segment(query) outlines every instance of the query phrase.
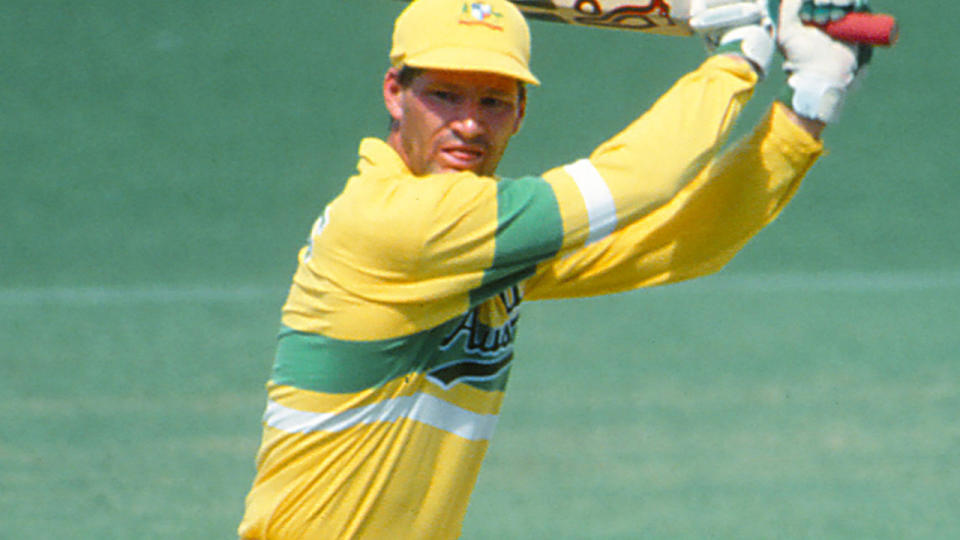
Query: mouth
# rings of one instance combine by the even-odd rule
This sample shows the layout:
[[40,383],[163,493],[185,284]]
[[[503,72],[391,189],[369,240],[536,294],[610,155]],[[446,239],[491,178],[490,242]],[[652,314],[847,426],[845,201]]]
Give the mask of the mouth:
[[483,147],[475,145],[461,145],[451,145],[442,147],[440,152],[443,160],[448,167],[457,170],[474,170],[482,164],[485,155],[485,151]]

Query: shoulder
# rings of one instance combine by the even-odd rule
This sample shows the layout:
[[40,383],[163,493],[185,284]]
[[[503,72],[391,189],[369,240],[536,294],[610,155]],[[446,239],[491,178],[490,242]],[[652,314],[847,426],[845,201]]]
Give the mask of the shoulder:
[[365,252],[372,257],[396,259],[391,265],[397,265],[421,258],[426,245],[437,241],[438,237],[462,233],[467,229],[474,229],[488,225],[495,227],[497,211],[497,180],[468,173],[457,173],[416,177],[408,174],[374,177],[359,175],[350,179],[342,192],[330,205],[324,217],[323,243],[354,253]]
[[419,177],[408,174],[399,174],[377,177],[357,176],[350,179],[340,197],[341,203],[358,219],[382,220],[399,219],[406,220],[416,216],[454,211],[463,211],[471,205],[481,203],[486,199],[496,199],[498,180],[466,172],[461,173],[439,174]]

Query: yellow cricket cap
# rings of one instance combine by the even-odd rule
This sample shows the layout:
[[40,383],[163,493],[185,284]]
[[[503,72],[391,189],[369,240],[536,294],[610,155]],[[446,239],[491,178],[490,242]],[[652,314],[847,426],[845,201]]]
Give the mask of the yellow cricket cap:
[[405,65],[417,68],[489,72],[507,76],[536,85],[540,81],[529,71],[530,51],[530,36],[529,29],[520,11],[507,0],[468,1],[464,0],[415,0],[403,10],[395,23],[390,61],[395,66]]

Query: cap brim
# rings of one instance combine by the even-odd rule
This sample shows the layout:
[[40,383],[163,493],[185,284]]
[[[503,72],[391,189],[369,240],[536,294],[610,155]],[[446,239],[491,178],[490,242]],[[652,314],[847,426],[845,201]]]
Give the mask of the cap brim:
[[496,52],[462,48],[438,48],[418,54],[412,55],[402,58],[402,63],[415,68],[438,69],[456,71],[471,71],[493,73],[510,77],[534,85],[540,85],[539,80],[517,60],[509,56]]

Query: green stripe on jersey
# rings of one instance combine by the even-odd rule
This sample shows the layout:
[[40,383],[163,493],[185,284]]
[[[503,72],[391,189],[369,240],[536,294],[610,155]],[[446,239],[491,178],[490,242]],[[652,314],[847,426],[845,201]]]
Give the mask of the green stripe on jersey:
[[434,328],[408,336],[378,341],[351,341],[339,340],[316,334],[301,332],[284,327],[280,334],[271,380],[275,383],[313,391],[328,393],[352,393],[380,386],[399,377],[413,373],[437,371],[437,377],[445,382],[456,380],[486,391],[504,390],[509,372],[509,359],[505,358],[499,368],[489,359],[471,354],[459,339],[444,347],[443,340],[463,328],[466,314]]
[[563,224],[558,202],[551,185],[540,177],[526,177],[517,179],[501,179],[497,184],[498,224],[493,264],[485,273],[480,287],[470,293],[471,305],[475,305],[532,275],[538,263],[557,254],[562,246],[563,238]]
[[271,379],[276,383],[304,389],[330,393],[351,393],[378,386],[396,378],[418,370],[417,360],[422,357],[425,348],[435,348],[442,338],[426,332],[391,339],[365,342],[339,340],[316,334],[306,333],[285,328],[281,331]]

